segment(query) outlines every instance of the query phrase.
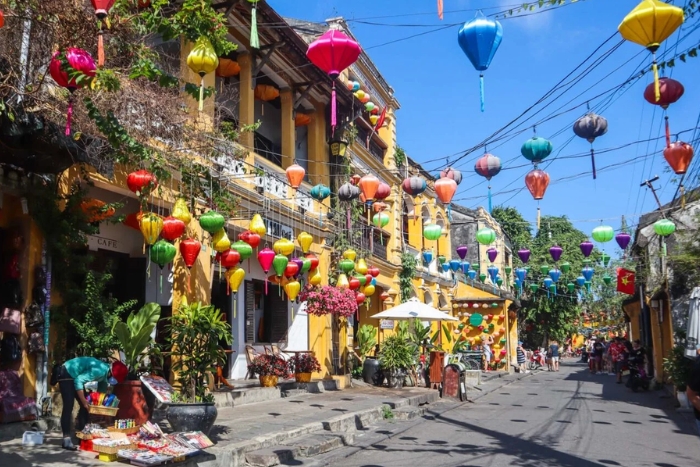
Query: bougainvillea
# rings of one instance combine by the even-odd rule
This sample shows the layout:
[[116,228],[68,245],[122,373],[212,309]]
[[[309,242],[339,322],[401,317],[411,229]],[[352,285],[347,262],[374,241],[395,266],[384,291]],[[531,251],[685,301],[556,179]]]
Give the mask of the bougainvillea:
[[317,316],[323,316],[329,313],[335,315],[345,317],[353,316],[357,311],[358,307],[355,298],[355,294],[351,291],[330,286],[314,287],[307,285],[303,290],[299,297],[299,302],[306,302],[307,306],[307,313]]
[[313,354],[307,353],[305,354],[297,355],[288,361],[290,373],[309,373],[318,372],[322,369],[319,362]]
[[283,358],[272,355],[263,354],[255,357],[252,362],[248,366],[248,368],[251,372],[260,376],[275,376],[285,378],[287,378],[291,376],[288,363]]

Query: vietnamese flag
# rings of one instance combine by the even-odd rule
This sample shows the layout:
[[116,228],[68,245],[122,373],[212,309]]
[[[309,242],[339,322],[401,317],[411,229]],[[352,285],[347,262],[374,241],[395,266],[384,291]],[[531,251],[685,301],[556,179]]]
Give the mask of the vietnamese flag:
[[373,131],[376,132],[382,127],[385,121],[386,117],[386,106],[382,111],[376,125],[375,126]]
[[622,268],[617,268],[617,291],[630,295],[634,295],[635,291],[635,272]]

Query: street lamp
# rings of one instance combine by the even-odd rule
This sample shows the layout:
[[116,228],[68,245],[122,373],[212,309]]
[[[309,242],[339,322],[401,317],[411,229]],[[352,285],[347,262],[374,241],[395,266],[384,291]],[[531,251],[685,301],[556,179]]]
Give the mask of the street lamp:
[[329,146],[331,155],[338,157],[344,157],[347,149],[348,143],[347,141],[340,139],[337,139],[330,141]]

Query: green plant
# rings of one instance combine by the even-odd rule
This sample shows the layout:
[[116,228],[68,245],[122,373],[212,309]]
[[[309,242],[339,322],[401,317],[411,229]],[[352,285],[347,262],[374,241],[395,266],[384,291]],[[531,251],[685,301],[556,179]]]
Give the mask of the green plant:
[[355,338],[357,346],[360,356],[363,360],[374,350],[377,343],[377,328],[369,324],[365,324],[360,327]]
[[404,165],[407,159],[407,157],[404,149],[399,146],[397,146],[395,150],[394,157],[394,159],[396,167],[400,167]]
[[394,418],[394,414],[390,406],[386,405],[382,405],[382,416],[384,420],[392,419]]
[[689,380],[693,365],[693,361],[685,356],[685,345],[681,344],[678,344],[673,347],[670,357],[663,359],[663,370],[666,376],[670,378],[671,381],[679,392],[685,392]]
[[287,362],[289,370],[289,373],[309,373],[320,372],[322,369],[319,362],[314,355],[308,353],[303,354],[297,354]]
[[423,346],[429,346],[431,327],[425,325],[418,319],[416,318],[411,321],[412,327],[412,332],[411,337],[414,342],[418,345]]
[[118,339],[120,349],[124,354],[125,363],[129,370],[129,378],[133,380],[137,379],[138,373],[141,369],[144,358],[148,355],[143,352],[149,347],[153,340],[151,336],[160,318],[161,310],[160,304],[152,303],[147,303],[136,313],[130,313],[126,321],[116,321],[112,329],[112,334]]
[[233,342],[230,326],[223,318],[222,313],[212,305],[204,305],[198,302],[189,305],[184,299],[176,313],[170,318],[166,330],[169,335],[167,344],[172,350],[173,361],[172,370],[177,373],[177,381],[181,387],[181,391],[186,401],[193,402],[205,400],[206,392],[205,380],[206,374],[215,372],[217,363],[225,360],[226,356],[224,349],[219,343],[224,342],[227,346]]
[[417,268],[417,261],[415,257],[408,253],[403,253],[401,256],[401,269],[399,273],[399,283],[401,298],[402,304],[411,298],[413,291],[413,278],[415,277]]
[[379,357],[380,366],[384,369],[391,370],[407,369],[413,366],[416,355],[417,347],[413,343],[408,340],[396,335],[392,335],[383,342],[380,350]]

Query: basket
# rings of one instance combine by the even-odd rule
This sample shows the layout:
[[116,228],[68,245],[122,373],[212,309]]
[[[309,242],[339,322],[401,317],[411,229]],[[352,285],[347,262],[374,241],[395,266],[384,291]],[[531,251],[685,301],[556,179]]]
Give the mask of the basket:
[[116,416],[119,409],[116,407],[97,406],[91,405],[88,410],[89,413],[95,415]]
[[116,432],[123,433],[127,435],[135,434],[139,432],[140,430],[140,426],[133,426],[135,427],[128,428],[118,429],[120,428],[109,427],[106,429],[110,432]]
[[136,445],[130,444],[126,445],[126,444],[115,446],[102,446],[93,444],[92,449],[95,452],[102,454],[117,454],[119,450],[126,449],[135,449]]

